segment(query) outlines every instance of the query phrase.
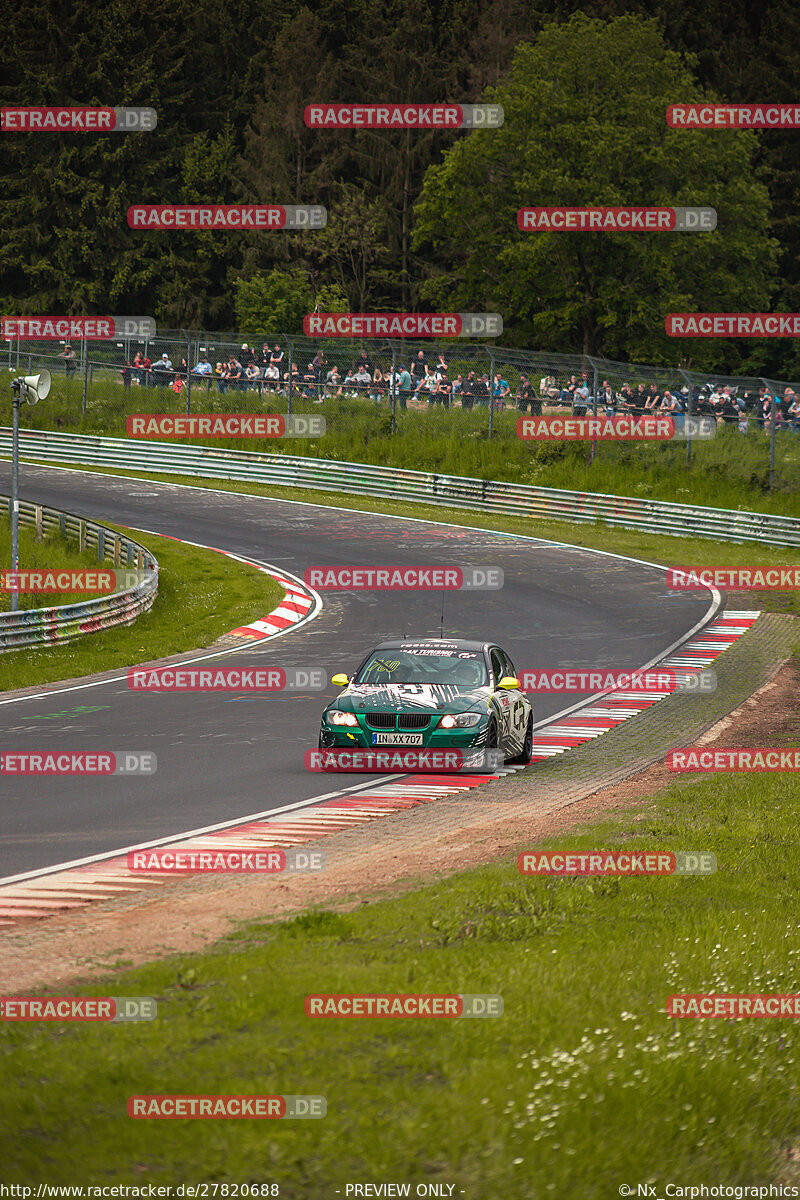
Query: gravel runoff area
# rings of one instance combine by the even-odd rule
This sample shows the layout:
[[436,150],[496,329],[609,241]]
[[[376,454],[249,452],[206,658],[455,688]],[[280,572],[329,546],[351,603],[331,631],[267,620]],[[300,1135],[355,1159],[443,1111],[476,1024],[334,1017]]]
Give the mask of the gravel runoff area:
[[162,884],[156,891],[91,905],[86,910],[57,916],[0,935],[0,970],[7,993],[60,986],[68,982],[88,981],[120,965],[133,965],[174,954],[200,950],[246,921],[278,919],[315,907],[345,910],[374,899],[400,893],[463,869],[511,856],[541,840],[585,826],[616,811],[636,809],[675,779],[662,760],[670,748],[691,744],[775,746],[797,738],[800,730],[800,672],[790,660],[800,641],[800,621],[789,615],[767,614],[715,662],[718,690],[706,696],[673,695],[594,741],[521,772],[457,796],[440,800],[307,844],[325,850],[327,867],[321,874],[292,877],[206,876]]

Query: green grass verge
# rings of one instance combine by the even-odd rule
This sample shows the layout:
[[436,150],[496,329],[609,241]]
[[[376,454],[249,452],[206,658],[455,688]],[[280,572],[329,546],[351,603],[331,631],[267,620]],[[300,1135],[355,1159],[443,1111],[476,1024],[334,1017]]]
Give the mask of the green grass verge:
[[[234,493],[264,496],[301,503],[312,503],[330,507],[386,514],[420,520],[428,520],[546,539],[632,557],[671,566],[794,566],[797,562],[797,549],[778,548],[756,543],[733,544],[706,538],[680,538],[642,533],[613,526],[603,522],[575,523],[555,520],[533,519],[426,504],[404,503],[372,497],[350,496],[342,492],[276,487],[267,485],[148,472],[135,472],[92,467],[85,470],[132,478],[140,478]],[[739,597],[747,607],[764,611],[800,614],[800,592],[755,592]]]
[[[786,1178],[788,1151],[800,1139],[800,1026],[791,1020],[669,1020],[665,1000],[674,992],[796,992],[800,933],[794,909],[800,884],[800,781],[787,774],[775,804],[775,779],[731,776],[683,779],[643,805],[643,820],[622,813],[604,824],[545,844],[565,848],[692,849],[716,853],[719,870],[708,877],[571,880],[524,879],[511,862],[488,866],[347,913],[311,912],[287,922],[251,924],[209,951],[115,974],[71,994],[155,996],[159,1020],[138,1026],[2,1025],[4,1178],[9,1182],[176,1184],[179,1180],[278,1184],[285,1200],[327,1200],[348,1181],[389,1181],[455,1184],[469,1196],[606,1200],[623,1184],[658,1182],[757,1184]],[[145,1093],[308,1093],[326,1095],[329,1115],[322,1121],[134,1121],[125,1115],[128,1097]],[[490,1020],[310,1020],[304,1016],[304,995],[311,993],[479,992],[503,994],[506,1015]]]
[[[551,487],[800,516],[800,437],[786,431],[776,437],[775,490],[769,491],[769,439],[751,423],[751,431],[742,436],[735,427],[722,427],[714,440],[693,443],[693,462],[687,469],[685,443],[599,443],[594,464],[588,464],[589,443],[521,441],[516,435],[517,409],[496,414],[492,439],[488,435],[488,409],[397,411],[397,431],[391,435],[389,410],[364,399],[328,399],[321,405],[297,396],[293,398],[293,412],[325,416],[328,432],[321,440],[214,439],[213,447],[318,457]],[[126,395],[118,381],[100,379],[89,388],[86,414],[81,412],[82,380],[55,377],[47,401],[24,413],[26,427],[126,437],[125,417],[134,412],[185,412],[186,400],[167,389],[131,389]],[[192,390],[192,412],[285,412],[287,400],[277,397],[258,398],[254,392],[220,393]]]
[[[62,536],[57,530],[48,532],[41,540],[37,540],[34,528],[27,525],[19,525],[19,555],[20,569],[28,571],[44,570],[48,571],[113,569],[107,564],[99,564],[95,551],[80,551],[76,542]],[[33,593],[20,593],[18,608],[24,610],[78,603],[83,599],[97,599],[97,593],[80,592],[39,594]],[[5,569],[11,566],[11,524],[0,515],[0,561]],[[0,612],[10,612],[11,592],[0,591]]]
[[[130,535],[153,552],[159,563],[159,592],[153,608],[130,626],[101,631],[66,644],[0,654],[0,688],[7,691],[93,674],[208,646],[231,629],[266,615],[280,603],[284,589],[267,575],[218,553],[119,526],[108,526]],[[45,554],[45,563],[51,564],[50,547],[45,550],[44,543],[26,544],[20,560],[26,567],[34,565],[33,556]],[[60,552],[71,557],[70,543],[61,543]],[[97,565],[95,556],[89,554],[87,565]],[[0,523],[0,539],[9,529]]]

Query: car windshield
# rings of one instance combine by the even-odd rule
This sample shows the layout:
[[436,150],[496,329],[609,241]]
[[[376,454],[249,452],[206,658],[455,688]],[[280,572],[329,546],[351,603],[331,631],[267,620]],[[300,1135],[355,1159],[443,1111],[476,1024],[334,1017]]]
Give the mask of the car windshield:
[[374,652],[355,678],[354,683],[365,685],[412,684],[444,685],[452,687],[468,689],[487,685],[488,679],[483,653],[477,651],[454,651],[444,652],[438,649],[403,649]]

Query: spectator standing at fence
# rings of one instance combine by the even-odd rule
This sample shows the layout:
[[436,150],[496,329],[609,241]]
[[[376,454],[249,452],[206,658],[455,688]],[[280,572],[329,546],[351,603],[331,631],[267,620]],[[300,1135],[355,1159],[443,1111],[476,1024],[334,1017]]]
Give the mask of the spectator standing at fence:
[[437,372],[438,385],[437,390],[438,400],[446,410],[449,410],[451,401],[452,391],[452,385],[449,379],[446,370],[441,375]]
[[426,364],[425,369],[425,374],[418,386],[417,391],[422,402],[427,401],[429,407],[438,402],[438,379],[434,371]]
[[283,373],[284,388],[281,394],[288,395],[291,386],[292,392],[300,392],[302,381],[297,363],[293,361],[291,372],[287,371]]
[[264,391],[271,392],[276,392],[280,385],[280,374],[277,368],[272,366],[268,361],[266,367],[262,368],[259,363],[259,367],[262,373],[263,384],[262,395]]
[[356,369],[355,365],[352,365],[347,371],[344,378],[343,385],[344,389],[347,389],[345,393],[346,395],[351,396],[357,395]]
[[335,363],[327,373],[326,378],[326,396],[334,395],[339,397],[342,393],[342,383],[338,367]]
[[262,375],[265,375],[266,370],[271,364],[271,352],[268,343],[263,343],[262,348],[256,357],[257,362],[262,371]]
[[602,405],[604,409],[606,418],[612,419],[615,415],[618,398],[616,394],[608,381],[604,379],[598,398],[598,406]]
[[548,403],[560,403],[560,390],[554,376],[550,375],[540,378],[540,394],[543,400]]
[[372,379],[371,385],[368,390],[369,397],[376,405],[380,406],[383,395],[383,374],[380,367],[376,367]]
[[122,379],[124,389],[129,389],[131,385],[132,370],[132,366],[129,359],[126,359],[124,366],[120,372]]
[[531,414],[541,415],[541,400],[538,399],[535,389],[525,374],[521,373],[516,395],[517,407],[520,412],[527,412],[529,407]]
[[580,384],[574,389],[572,402],[573,408],[573,415],[578,418],[585,417],[589,401],[590,393],[588,385],[583,379]]
[[415,385],[415,390],[419,390],[420,381],[424,381],[428,373],[428,369],[424,351],[420,350],[416,356],[412,360],[410,368],[410,373]]
[[723,423],[728,424],[734,424],[738,422],[739,416],[739,411],[729,390],[721,397],[720,410],[720,416]]
[[214,370],[214,376],[220,394],[224,394],[224,390],[222,384],[223,369],[223,364],[221,361],[216,363]]
[[475,396],[477,404],[482,407],[488,406],[491,399],[491,386],[488,373],[484,373],[475,383]]
[[145,388],[151,386],[152,380],[152,363],[146,352],[142,359],[142,369],[140,375],[140,381],[144,384]]
[[366,361],[362,361],[357,364],[357,368],[354,378],[357,389],[360,394],[366,395],[368,388],[372,381],[371,373],[367,368]]
[[316,353],[312,361],[312,366],[314,373],[316,384],[317,394],[317,398],[321,400],[323,389],[322,384],[324,369],[324,353],[320,348]]
[[655,389],[655,385],[651,385],[645,401],[645,414],[652,415],[658,411],[661,401],[661,397],[657,389]]
[[247,368],[255,358],[254,352],[247,343],[241,345],[241,351],[238,357],[244,371],[246,372]]
[[578,386],[576,376],[572,375],[567,385],[561,389],[560,398],[562,402],[572,405],[574,393]]
[[683,431],[685,424],[684,404],[682,399],[677,393],[673,394],[667,389],[662,400],[662,410],[672,418],[676,432]]
[[284,357],[284,352],[281,348],[279,343],[275,343],[273,351],[270,357],[270,364],[278,368],[279,376],[283,373]]
[[355,362],[356,375],[361,371],[369,375],[371,382],[373,370],[373,366],[369,357],[365,350],[362,349],[357,356]]
[[308,398],[312,398],[314,394],[314,386],[316,382],[316,378],[313,365],[313,362],[309,362],[303,374],[302,380],[301,393]]
[[170,379],[169,378],[173,371],[172,363],[167,354],[165,352],[153,365],[153,382],[155,386],[169,386]]
[[232,391],[243,390],[246,385],[245,374],[244,369],[240,360],[235,355],[231,355],[228,365],[228,379],[229,385]]
[[66,344],[63,352],[58,357],[64,358],[65,366],[65,373],[68,378],[73,376],[76,370],[77,362],[77,356],[70,344]]
[[143,360],[141,352],[137,352],[134,358],[133,365],[133,381],[138,384],[142,383],[141,374],[141,369]]
[[461,403],[462,409],[468,410],[472,410],[475,397],[475,375],[474,371],[469,371],[465,380],[463,380],[461,388]]
[[646,386],[644,383],[640,383],[633,394],[633,412],[637,415],[644,415],[646,409],[646,405],[648,397]]
[[492,393],[493,404],[496,411],[502,411],[505,407],[506,398],[510,395],[510,385],[503,377],[501,372],[495,372]]
[[212,369],[211,364],[206,354],[201,354],[199,360],[192,369],[192,373],[201,376],[210,376],[212,373]]
[[759,403],[760,415],[759,423],[764,432],[768,431],[771,422],[772,410],[772,396],[769,389],[765,388]]
[[787,415],[789,424],[788,426],[792,433],[800,433],[800,401],[792,391],[791,396],[791,403],[788,409]]
[[261,390],[260,385],[262,377],[261,370],[255,361],[250,361],[245,370],[246,379],[251,390]]
[[412,378],[407,366],[402,366],[398,374],[397,380],[400,408],[406,410],[408,406],[408,401],[410,397],[412,388]]
[[635,396],[630,384],[627,382],[623,384],[619,394],[619,409],[626,412],[632,412],[635,406]]

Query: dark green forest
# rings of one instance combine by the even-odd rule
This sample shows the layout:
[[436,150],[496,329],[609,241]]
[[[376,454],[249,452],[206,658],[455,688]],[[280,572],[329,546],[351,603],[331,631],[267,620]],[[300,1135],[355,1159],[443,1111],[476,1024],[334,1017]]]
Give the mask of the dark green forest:
[[[499,311],[505,320],[502,344],[559,352],[583,351],[638,362],[673,362],[791,378],[800,360],[791,340],[673,342],[663,332],[666,311],[794,311],[800,309],[800,131],[675,131],[665,126],[665,105],[686,100],[793,101],[800,98],[800,10],[788,0],[635,3],[613,0],[577,5],[561,0],[388,0],[323,0],[313,9],[283,0],[157,0],[141,5],[5,0],[1,104],[151,106],[159,113],[156,131],[132,134],[0,134],[0,309],[7,314],[129,312],[154,316],[160,327],[223,330],[275,322],[311,299],[363,311]],[[522,234],[514,217],[522,204],[712,204],[720,220],[715,233],[657,235]],[[492,101],[504,104],[506,124],[497,132],[337,131],[306,129],[302,115],[307,102],[334,101]],[[323,203],[329,212],[327,229],[316,233],[138,232],[127,227],[126,212],[132,203],[203,203]]]

